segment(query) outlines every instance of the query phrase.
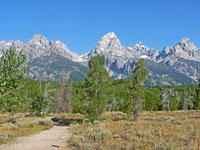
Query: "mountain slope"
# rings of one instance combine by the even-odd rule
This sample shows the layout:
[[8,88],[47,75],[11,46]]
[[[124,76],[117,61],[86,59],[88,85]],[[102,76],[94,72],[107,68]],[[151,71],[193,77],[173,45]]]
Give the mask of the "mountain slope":
[[162,51],[158,51],[147,47],[140,42],[135,45],[131,47],[126,48],[121,45],[120,41],[115,34],[112,32],[103,36],[102,38],[92,50],[91,52],[84,56],[86,62],[93,56],[98,54],[106,56],[106,63],[107,69],[110,73],[115,79],[126,78],[134,69],[134,64],[138,59],[143,58],[148,62],[147,66],[151,72],[151,78],[152,84],[191,84],[196,83],[200,72],[200,68],[198,67],[200,58],[200,51],[190,39],[185,38],[179,41],[175,46],[171,47],[165,47]]
[[126,48],[122,46],[120,41],[113,31],[106,34],[101,38],[90,52],[79,56],[77,54],[70,51],[65,44],[59,41],[50,41],[45,37],[41,35],[36,35],[30,40],[26,43],[19,41],[0,41],[0,51],[10,48],[14,48],[18,51],[23,50],[29,59],[27,63],[31,66],[31,70],[28,74],[28,77],[38,80],[43,80],[45,79],[58,81],[61,75],[62,74],[66,74],[68,80],[78,81],[83,80],[88,69],[87,64],[91,57],[99,54],[105,56],[106,60],[106,67],[110,74],[114,79],[119,79],[126,78],[134,69],[135,62],[139,59],[143,58],[147,62],[146,66],[150,71],[150,79],[152,85],[159,84],[191,84],[196,83],[199,77],[200,73],[200,50],[190,39],[186,38],[179,41],[175,46],[169,47],[164,47],[162,51],[158,51],[154,49],[149,48],[140,42],[135,45]]
[[48,80],[59,81],[62,73],[63,74],[64,74],[67,80],[74,81],[82,81],[85,77],[88,67],[77,62],[75,62],[70,59],[57,54],[52,53],[48,56],[44,56],[34,59],[27,63],[31,66],[31,70],[28,74],[28,78],[29,77],[36,80]]
[[146,60],[146,65],[144,66],[150,70],[149,80],[151,81],[150,84],[153,85],[159,85],[163,84],[172,85],[178,85],[193,84],[196,82],[190,78],[186,75],[181,73],[172,67],[169,66],[163,63],[156,63],[152,61]]

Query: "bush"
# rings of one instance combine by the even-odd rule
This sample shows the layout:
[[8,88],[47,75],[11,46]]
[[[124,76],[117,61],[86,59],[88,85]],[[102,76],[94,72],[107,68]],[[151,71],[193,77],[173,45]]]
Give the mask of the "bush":
[[86,142],[84,137],[82,136],[72,136],[70,139],[69,147],[70,146],[77,148],[81,148],[83,150],[88,150],[89,148],[89,147]]
[[87,138],[91,141],[96,142],[100,141],[104,141],[108,139],[111,139],[112,137],[112,135],[110,131],[105,129],[98,128],[94,128],[90,130],[88,130],[87,134]]

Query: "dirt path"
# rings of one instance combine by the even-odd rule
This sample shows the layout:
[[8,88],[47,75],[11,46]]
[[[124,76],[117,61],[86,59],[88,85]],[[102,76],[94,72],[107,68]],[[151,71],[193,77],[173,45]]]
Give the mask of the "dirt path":
[[[40,132],[40,133],[33,135],[22,137],[17,138],[14,142],[7,144],[0,145],[0,150],[70,150],[66,148],[67,140],[68,139],[70,135],[69,131],[69,127],[63,126],[54,126],[52,129]],[[60,146],[60,148],[51,146],[53,145]]]

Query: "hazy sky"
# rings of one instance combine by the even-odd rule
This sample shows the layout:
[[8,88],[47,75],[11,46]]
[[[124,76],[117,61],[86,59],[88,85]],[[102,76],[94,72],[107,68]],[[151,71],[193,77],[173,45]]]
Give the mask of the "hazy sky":
[[90,51],[100,38],[105,34],[112,31],[116,33],[123,46],[127,47],[135,44],[140,41],[149,47],[160,50],[165,46],[172,46],[184,37],[190,38],[194,43],[200,47],[200,0],[0,0],[0,40],[21,40],[26,42],[36,34],[41,34],[45,36],[50,40],[59,40],[65,43],[69,49],[80,54]]

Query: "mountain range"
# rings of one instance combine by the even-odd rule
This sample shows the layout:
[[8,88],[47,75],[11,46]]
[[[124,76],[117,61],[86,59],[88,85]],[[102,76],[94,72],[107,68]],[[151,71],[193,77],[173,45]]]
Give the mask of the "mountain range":
[[59,41],[50,41],[45,37],[41,35],[36,35],[30,40],[26,43],[19,41],[0,41],[0,51],[5,50],[10,48],[14,48],[18,51],[22,50],[27,56],[28,61],[26,62],[31,66],[30,72],[26,75],[30,78],[37,80],[50,80],[59,81],[61,74],[64,74],[68,80],[75,81],[79,81],[83,80],[85,76],[88,69],[87,65],[90,58],[96,55],[100,54],[105,56],[106,60],[106,67],[110,74],[114,79],[120,79],[127,78],[130,73],[133,72],[135,63],[138,59],[144,59],[146,62],[146,66],[150,71],[149,77],[150,85],[160,85],[158,84],[177,85],[192,84],[197,83],[200,72],[200,50],[189,38],[184,38],[171,47],[164,47],[162,51],[155,50],[146,46],[140,42],[130,47],[123,47],[118,38],[113,31],[106,34],[101,38],[90,52],[82,55],[79,55],[69,50],[69,48],[63,43]]

